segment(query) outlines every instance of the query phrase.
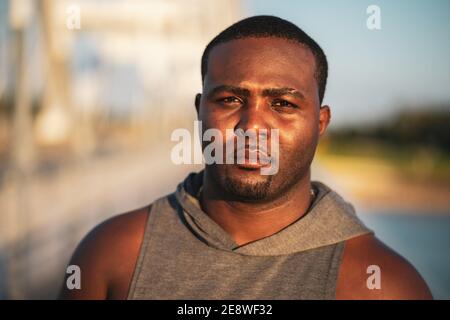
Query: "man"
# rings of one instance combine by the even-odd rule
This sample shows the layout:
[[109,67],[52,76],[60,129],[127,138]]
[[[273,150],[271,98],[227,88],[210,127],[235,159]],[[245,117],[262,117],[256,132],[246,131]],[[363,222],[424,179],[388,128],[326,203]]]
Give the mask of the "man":
[[202,58],[203,93],[196,96],[195,105],[204,130],[214,128],[225,134],[226,130],[279,129],[278,171],[271,175],[261,175],[262,163],[249,163],[250,148],[246,143],[244,163],[207,164],[203,172],[189,175],[173,194],[159,199],[147,207],[114,217],[98,226],[81,242],[70,263],[81,267],[81,290],[63,289],[62,298],[81,299],[376,299],[430,299],[431,294],[422,278],[408,262],[383,244],[357,219],[352,206],[324,184],[310,181],[310,167],[320,136],[324,134],[330,120],[330,107],[322,105],[327,79],[327,60],[319,45],[293,23],[271,16],[257,16],[240,21],[222,32],[208,44]]

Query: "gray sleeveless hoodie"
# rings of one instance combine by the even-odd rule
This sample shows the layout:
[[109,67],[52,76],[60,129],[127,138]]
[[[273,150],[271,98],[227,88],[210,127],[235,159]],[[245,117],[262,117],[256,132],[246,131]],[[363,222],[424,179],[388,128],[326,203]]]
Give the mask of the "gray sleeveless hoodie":
[[371,232],[356,216],[352,205],[346,202],[336,193],[322,183],[314,181],[312,183],[317,195],[308,212],[300,219],[275,234],[244,245],[238,246],[230,236],[202,210],[196,197],[201,186],[203,172],[191,174],[179,185],[174,193],[157,200],[151,205],[149,216],[140,252],[128,295],[128,299],[334,299],[338,273],[344,247],[345,240]]

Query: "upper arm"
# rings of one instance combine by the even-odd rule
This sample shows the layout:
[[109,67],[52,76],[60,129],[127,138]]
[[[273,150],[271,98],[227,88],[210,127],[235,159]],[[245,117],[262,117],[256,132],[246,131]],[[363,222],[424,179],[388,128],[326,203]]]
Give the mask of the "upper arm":
[[[344,253],[339,273],[336,294],[336,299],[432,299],[431,292],[423,279],[414,267],[405,259],[396,253],[372,235],[367,235],[351,239],[346,242]],[[380,287],[369,286],[374,283],[375,277],[379,277],[380,281]]]
[[63,299],[103,299],[112,298],[125,299],[138,256],[144,233],[148,212],[148,205],[147,207],[113,217],[95,227],[80,243],[76,249],[69,264],[79,266],[81,273],[81,289],[68,289],[65,282],[59,297]]

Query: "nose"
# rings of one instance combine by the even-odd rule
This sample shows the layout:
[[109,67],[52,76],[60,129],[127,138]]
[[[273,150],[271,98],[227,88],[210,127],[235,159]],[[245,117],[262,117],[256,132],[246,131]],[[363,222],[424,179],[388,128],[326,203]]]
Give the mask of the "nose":
[[[265,114],[264,106],[262,101],[254,100],[249,99],[244,107],[240,110],[239,120],[234,129],[241,129],[245,132],[250,129],[256,131],[256,133],[267,134],[266,132],[271,129],[268,123],[269,118],[267,114]],[[260,130],[265,129],[267,130]]]

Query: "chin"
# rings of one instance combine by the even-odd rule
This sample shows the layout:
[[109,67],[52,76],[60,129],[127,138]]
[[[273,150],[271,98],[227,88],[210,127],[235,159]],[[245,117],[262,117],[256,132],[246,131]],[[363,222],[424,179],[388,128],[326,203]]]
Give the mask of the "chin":
[[272,176],[261,175],[260,169],[254,169],[239,167],[239,165],[231,165],[220,173],[221,177],[219,178],[221,187],[232,196],[242,201],[258,201],[266,199],[270,193],[272,182]]

